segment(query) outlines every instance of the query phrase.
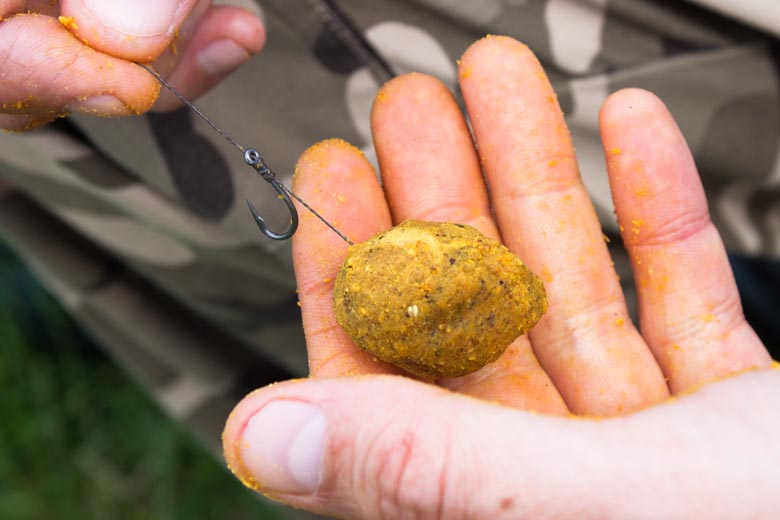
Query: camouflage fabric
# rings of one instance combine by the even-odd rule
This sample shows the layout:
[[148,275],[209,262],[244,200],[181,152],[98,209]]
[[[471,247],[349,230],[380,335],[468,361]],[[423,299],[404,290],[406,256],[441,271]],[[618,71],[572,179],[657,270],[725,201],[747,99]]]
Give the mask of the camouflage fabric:
[[[469,44],[487,33],[506,34],[527,42],[545,64],[568,119],[584,177],[608,234],[617,235],[597,127],[598,107],[610,92],[629,86],[648,88],[664,99],[682,127],[701,170],[714,219],[731,251],[749,255],[780,257],[780,141],[777,36],[707,8],[719,1],[682,2],[675,0],[406,0],[269,0],[234,2],[255,9],[265,20],[269,38],[265,50],[196,104],[243,145],[257,147],[287,185],[297,156],[309,145],[325,137],[340,137],[363,148],[370,159],[369,109],[380,83],[401,72],[420,71],[437,76],[457,94],[456,61]],[[248,198],[261,208],[272,229],[284,228],[287,214],[274,192],[245,165],[240,153],[188,110],[115,120],[74,117],[31,133],[0,135],[0,177],[19,189],[0,203],[0,234],[26,258],[43,281],[106,350],[150,388],[166,411],[198,432],[208,445],[218,450],[219,432],[230,409],[249,388],[277,379],[308,372],[288,245],[260,237],[242,199]],[[629,279],[626,260],[616,250],[617,266],[624,281]]]

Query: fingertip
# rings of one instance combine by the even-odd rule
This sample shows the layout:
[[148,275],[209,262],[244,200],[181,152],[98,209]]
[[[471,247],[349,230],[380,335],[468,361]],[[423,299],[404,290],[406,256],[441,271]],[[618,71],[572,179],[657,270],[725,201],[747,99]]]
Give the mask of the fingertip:
[[137,115],[149,111],[159,97],[161,92],[161,86],[155,78],[148,77],[139,80],[140,86],[132,92],[126,101],[133,113]]
[[375,110],[378,104],[380,106],[385,102],[394,100],[392,94],[400,90],[405,93],[403,100],[408,100],[408,92],[416,92],[436,91],[443,90],[449,93],[449,91],[442,81],[430,75],[418,72],[412,72],[397,76],[385,83],[378,91],[374,101]]
[[[65,111],[83,113],[97,117],[112,118],[143,114],[152,108],[159,96],[161,87],[154,77],[134,63],[102,57],[95,53],[94,60],[84,64],[84,68],[77,72],[82,75],[82,94],[65,105]],[[102,74],[102,81],[96,84],[90,83],[89,76],[96,73]]]
[[[353,186],[353,181],[362,182],[369,173],[375,178],[375,173],[372,167],[361,150],[352,144],[342,139],[336,138],[330,138],[316,143],[305,150],[301,155],[295,167],[293,177],[293,189],[301,195],[305,195],[316,202],[323,211],[332,213],[340,211],[332,203],[334,199],[342,205],[346,202],[346,193],[361,186]],[[323,194],[324,188],[328,188],[329,193]]]
[[496,66],[509,65],[520,56],[530,57],[534,61],[538,61],[528,45],[509,36],[497,35],[486,35],[469,46],[458,61],[459,69],[459,77],[461,81],[470,79],[474,68],[477,67],[481,70],[491,70]]
[[389,213],[376,171],[361,149],[346,141],[337,138],[325,140],[309,148],[296,166],[294,180],[301,189],[308,190],[311,198],[319,203],[319,206],[335,220],[334,225],[344,227],[343,231],[354,241],[361,241],[391,226]]
[[398,89],[399,84],[401,84],[401,80],[411,74],[406,74],[397,76],[387,81],[380,87],[375,96],[372,104],[370,116],[372,127],[375,123],[375,122],[383,111],[383,105],[386,104],[392,100],[394,94]]
[[[227,6],[213,6],[200,19],[194,31],[187,39],[186,44],[176,49],[176,57],[173,49],[158,60],[158,65],[176,59],[176,65],[168,76],[168,81],[185,97],[192,100],[201,96],[242,65],[253,55],[261,51],[265,43],[265,32],[262,22],[251,12],[242,8]],[[163,92],[154,109],[162,112],[180,108],[181,100],[169,92]]]
[[454,103],[453,96],[445,84],[438,79],[424,73],[412,72],[395,77],[384,84],[378,91],[373,101],[370,118],[375,140],[377,139],[377,130],[380,126],[388,123],[393,124],[393,114],[400,108],[404,110],[415,110],[419,108],[424,112],[427,108],[428,101],[433,95]]
[[[261,21],[253,13],[242,8],[227,6],[214,6],[203,16],[188,43],[185,51],[177,68],[187,68],[188,61],[195,61],[197,71],[191,72],[188,76],[197,76],[197,73],[202,73],[215,79],[221,79],[242,64],[252,55],[261,51],[265,42],[265,31]],[[175,70],[171,77],[178,75],[179,70]]]
[[127,72],[124,77],[126,81],[125,86],[103,89],[92,97],[84,96],[74,104],[67,105],[69,111],[85,113],[93,116],[107,118],[122,117],[132,115],[140,115],[150,110],[160,95],[161,85],[149,74],[135,65],[123,62],[121,66]]
[[244,438],[244,433],[251,419],[260,412],[262,408],[277,397],[284,397],[286,389],[295,384],[305,381],[305,379],[297,379],[274,384],[254,390],[244,397],[233,409],[227,419],[221,436],[224,459],[229,470],[248,488],[263,494],[263,487],[252,472],[246,465],[242,457],[242,451],[248,447]]
[[[644,201],[646,197],[663,192],[662,185],[685,185],[687,193],[701,192],[698,175],[686,141],[674,118],[662,100],[652,92],[637,88],[626,88],[611,94],[602,105],[599,116],[600,131],[614,196],[622,197],[626,194],[624,188],[630,184],[635,188],[635,195]],[[634,186],[640,179],[643,184]]]
[[250,11],[237,7],[221,6],[213,8],[223,10],[226,16],[230,16],[231,20],[227,25],[226,29],[231,35],[234,41],[246,49],[249,54],[256,54],[262,50],[266,41],[266,33],[265,28],[261,20]]
[[602,128],[616,127],[629,120],[638,118],[646,114],[655,114],[660,111],[668,112],[666,106],[660,98],[652,92],[639,88],[626,88],[615,92],[608,96],[600,109],[599,120]]
[[248,488],[257,491],[259,486],[251,474],[244,465],[241,456],[242,443],[241,435],[248,421],[256,411],[245,404],[247,397],[233,409],[228,418],[221,436],[223,452],[223,457],[228,468],[238,480]]
[[461,57],[460,63],[472,61],[485,55],[485,53],[490,53],[506,51],[517,53],[525,53],[530,52],[530,48],[524,43],[514,38],[503,35],[499,35],[487,34],[478,40],[472,43],[466,50]]
[[294,184],[308,181],[308,175],[315,172],[321,177],[329,173],[335,173],[340,170],[341,160],[351,164],[355,162],[362,163],[365,158],[363,152],[354,145],[342,139],[336,138],[330,138],[318,142],[312,145],[302,153],[295,167],[293,182],[295,187],[302,188],[301,184]]

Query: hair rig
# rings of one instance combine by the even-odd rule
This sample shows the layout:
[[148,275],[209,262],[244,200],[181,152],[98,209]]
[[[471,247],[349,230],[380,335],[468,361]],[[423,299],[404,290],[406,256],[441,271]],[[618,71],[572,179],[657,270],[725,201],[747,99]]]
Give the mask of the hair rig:
[[272,186],[286,206],[290,215],[290,226],[282,232],[276,232],[268,228],[255,206],[246,198],[246,202],[254,220],[261,231],[266,237],[276,240],[286,240],[292,237],[298,228],[299,219],[297,210],[292,199],[297,201],[333,231],[342,239],[350,245],[355,245],[352,241],[336,228],[307,203],[278,180],[274,172],[268,167],[260,153],[255,148],[247,148],[241,145],[213,122],[193,104],[174,88],[151,67],[143,64],[137,64],[148,72],[163,86],[167,89],[232,145],[242,152],[245,163],[250,166],[267,182]]

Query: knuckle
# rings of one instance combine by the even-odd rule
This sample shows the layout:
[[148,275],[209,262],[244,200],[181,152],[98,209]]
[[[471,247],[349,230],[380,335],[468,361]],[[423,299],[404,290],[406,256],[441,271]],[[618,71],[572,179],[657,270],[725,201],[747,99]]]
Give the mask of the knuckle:
[[[450,506],[444,502],[448,496],[449,476],[447,471],[448,435],[437,435],[422,437],[416,433],[414,424],[403,427],[392,426],[382,430],[377,437],[369,443],[361,472],[361,480],[368,488],[366,496],[373,498],[366,505],[373,510],[366,511],[367,517],[394,518],[441,518],[444,510]],[[435,443],[426,439],[437,439]]]
[[533,149],[514,149],[499,160],[496,170],[505,172],[506,178],[512,180],[503,184],[502,193],[496,194],[510,202],[554,194],[562,195],[580,188],[581,184],[576,160],[568,146],[561,149],[540,151]]
[[708,212],[699,208],[681,207],[676,214],[659,221],[652,229],[648,229],[646,233],[631,233],[635,236],[625,233],[629,238],[628,242],[635,247],[647,247],[662,246],[667,244],[683,242],[709,230],[714,229]]

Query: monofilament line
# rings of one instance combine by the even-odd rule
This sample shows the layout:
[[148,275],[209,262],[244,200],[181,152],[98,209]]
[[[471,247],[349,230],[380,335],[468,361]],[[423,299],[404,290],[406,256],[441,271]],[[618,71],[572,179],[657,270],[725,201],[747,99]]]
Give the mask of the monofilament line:
[[160,75],[149,66],[142,64],[137,64],[156,78],[156,80],[180,100],[190,109],[196,113],[200,117],[224,138],[243,153],[245,152],[245,148],[237,142],[213,122],[194,105],[174,88]]
[[315,216],[341,238],[350,245],[354,245],[354,242],[352,241],[329,222],[307,203],[292,191],[282,184],[279,185],[291,196],[300,203],[310,212]]

